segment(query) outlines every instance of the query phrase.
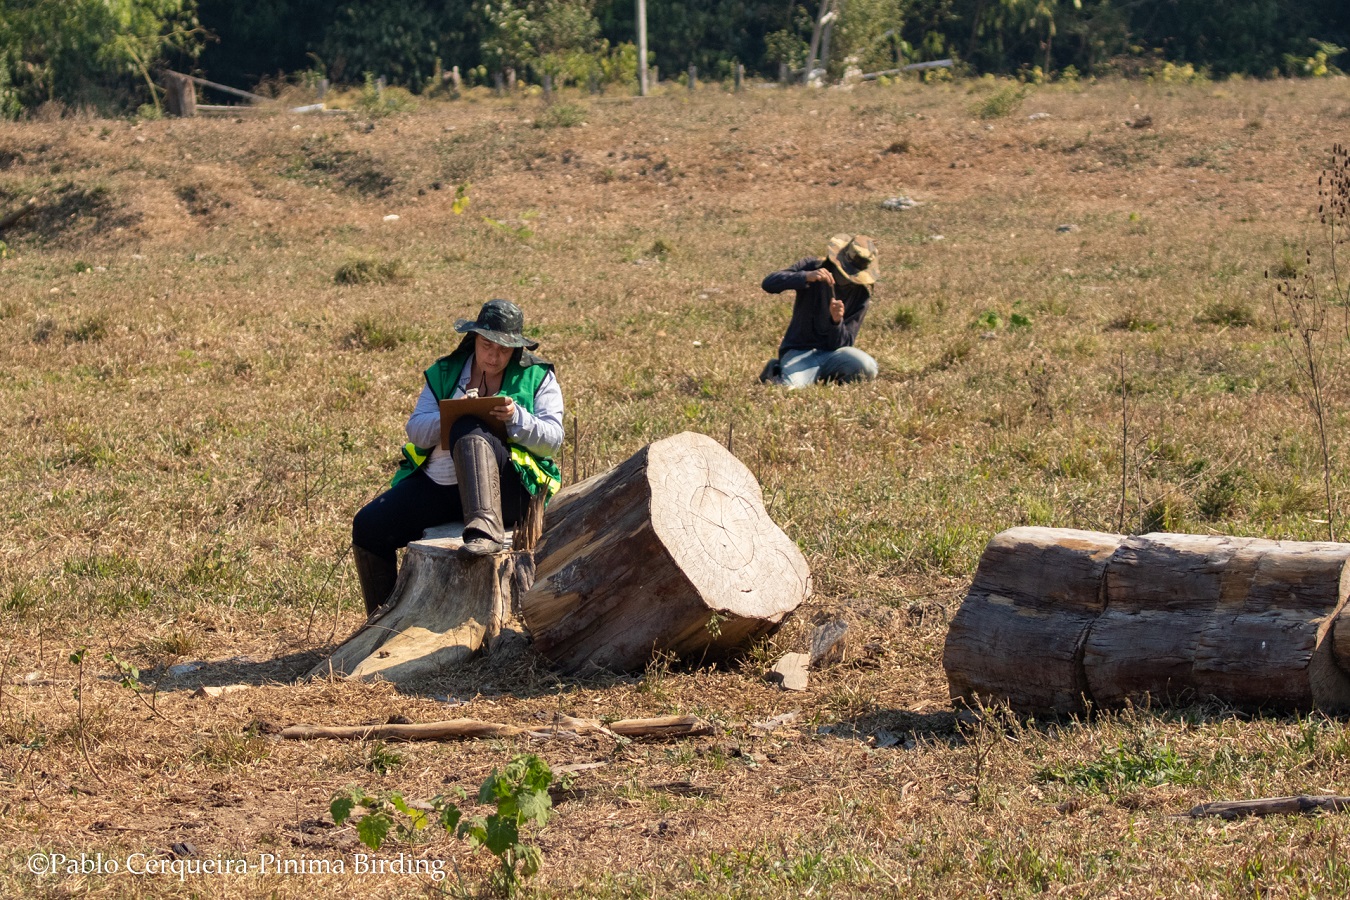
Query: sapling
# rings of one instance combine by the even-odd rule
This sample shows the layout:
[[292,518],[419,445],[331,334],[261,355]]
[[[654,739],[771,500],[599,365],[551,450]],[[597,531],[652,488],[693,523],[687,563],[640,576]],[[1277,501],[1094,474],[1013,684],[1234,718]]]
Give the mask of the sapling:
[[538,848],[521,842],[521,829],[532,821],[541,828],[551,815],[552,803],[548,790],[554,779],[547,762],[533,753],[515,756],[501,772],[495,770],[483,783],[477,796],[480,804],[493,804],[497,811],[487,816],[465,818],[457,802],[465,799],[464,791],[434,797],[429,811],[410,805],[398,791],[371,793],[355,785],[332,798],[330,812],[336,824],[343,824],[360,808],[365,811],[355,825],[359,839],[373,850],[379,850],[391,833],[407,842],[415,839],[433,822],[447,832],[468,840],[471,847],[485,847],[498,859],[500,866],[491,877],[492,887],[507,896],[513,895],[521,880],[537,874],[543,859]]

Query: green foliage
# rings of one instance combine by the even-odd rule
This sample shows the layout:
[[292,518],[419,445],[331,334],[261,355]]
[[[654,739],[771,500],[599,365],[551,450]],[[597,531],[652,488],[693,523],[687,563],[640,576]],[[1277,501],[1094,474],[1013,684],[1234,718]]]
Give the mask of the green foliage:
[[905,305],[901,305],[896,309],[892,320],[895,327],[901,330],[908,331],[917,330],[920,320],[918,312],[914,308]]
[[774,67],[781,63],[786,63],[790,69],[800,69],[805,63],[805,56],[809,49],[807,41],[797,34],[788,30],[778,30],[765,36],[765,62]]
[[364,82],[355,106],[369,117],[377,118],[400,113],[410,112],[415,109],[417,104],[412,95],[404,88],[395,86],[388,86],[381,88],[372,73],[367,72],[364,77]]
[[1311,43],[1314,47],[1314,52],[1305,58],[1289,52],[1283,55],[1284,70],[1287,74],[1297,77],[1324,77],[1341,74],[1340,70],[1331,64],[1331,60],[1346,52],[1346,48],[1324,41],[1312,39]]
[[536,128],[548,128],[571,127],[583,124],[586,119],[587,110],[585,106],[577,103],[562,102],[549,105],[540,116],[536,119],[534,124]]
[[[363,257],[350,260],[340,266],[334,276],[334,281],[339,284],[357,285],[394,283],[407,280],[410,276],[406,267],[401,260],[379,260]],[[458,194],[455,203],[459,203]]]
[[13,119],[21,109],[47,101],[106,106],[135,106],[138,99],[148,97],[156,110],[159,104],[151,73],[172,53],[194,57],[202,46],[203,34],[196,21],[194,0],[0,0],[0,115]]
[[832,32],[829,65],[830,74],[837,77],[843,74],[845,67],[859,68],[863,71],[891,68],[906,60],[910,50],[908,44],[898,37],[903,27],[909,0],[849,0],[841,5],[840,17]]
[[1224,327],[1250,327],[1256,323],[1255,313],[1251,306],[1241,300],[1231,300],[1227,301],[1216,301],[1208,304],[1196,320],[1202,323],[1217,325]]
[[[468,2],[439,5],[427,3],[389,3],[378,0],[350,0],[341,4],[323,5],[308,11],[301,0],[290,0],[292,22],[297,25],[304,19],[327,20],[327,28],[318,44],[322,58],[330,61],[328,76],[337,80],[347,80],[366,72],[387,78],[388,83],[419,90],[427,84],[437,70],[437,58],[462,61],[471,53],[475,58],[477,44],[481,37],[479,22],[470,12]],[[268,71],[278,63],[268,58],[264,67],[253,71]]]
[[1006,83],[997,88],[987,96],[972,106],[972,113],[982,119],[1004,118],[1016,112],[1028,94],[1027,86],[1016,83]]
[[1038,780],[1045,782],[1058,782],[1092,791],[1115,794],[1136,788],[1170,784],[1184,785],[1195,782],[1195,772],[1169,745],[1154,746],[1146,743],[1148,735],[1141,735],[1128,743],[1123,743],[1103,750],[1097,760],[1063,769],[1044,768],[1037,773]]
[[452,212],[456,215],[461,215],[468,207],[470,203],[470,199],[468,193],[470,186],[470,182],[463,182],[457,186],[456,191],[455,198],[452,203]]
[[522,879],[536,875],[542,863],[542,855],[536,847],[521,842],[521,829],[531,823],[543,827],[553,811],[549,788],[554,779],[548,764],[534,753],[515,756],[501,772],[495,771],[481,784],[477,802],[495,806],[495,813],[466,820],[455,799],[464,800],[462,790],[454,797],[438,796],[431,802],[431,813],[411,806],[398,791],[371,793],[355,785],[336,795],[329,805],[334,823],[342,825],[360,809],[364,811],[355,825],[359,840],[377,852],[391,834],[404,841],[414,841],[432,822],[468,841],[471,847],[484,847],[498,859],[500,865],[491,878],[493,887],[510,897]]
[[494,880],[496,885],[509,895],[513,893],[519,879],[536,875],[543,860],[538,848],[520,843],[520,828],[531,821],[542,828],[551,814],[552,803],[548,790],[553,775],[545,761],[533,753],[515,757],[500,774],[495,770],[481,786],[478,797],[480,804],[495,803],[496,812],[486,817],[479,817],[459,822],[458,833],[469,840],[471,847],[484,846],[499,859],[500,865]]
[[378,851],[392,831],[398,838],[408,842],[415,840],[431,821],[425,811],[411,807],[399,792],[391,791],[372,794],[359,787],[352,787],[334,797],[330,804],[330,812],[336,824],[341,825],[349,819],[357,808],[366,810],[355,826],[359,840],[373,851]]
[[364,316],[357,320],[350,331],[341,338],[341,346],[351,349],[370,350],[391,350],[410,338],[410,332],[406,327],[386,322],[374,316]]
[[365,765],[367,769],[377,774],[386,775],[403,764],[403,757],[382,743],[377,741],[369,748]]

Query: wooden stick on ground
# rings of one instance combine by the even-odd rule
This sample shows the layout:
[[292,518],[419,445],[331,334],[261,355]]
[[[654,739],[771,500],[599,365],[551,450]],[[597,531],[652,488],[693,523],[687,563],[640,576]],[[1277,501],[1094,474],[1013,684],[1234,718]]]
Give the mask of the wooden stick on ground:
[[281,737],[285,739],[302,740],[325,738],[330,739],[364,740],[435,741],[528,736],[533,738],[576,737],[586,734],[600,734],[630,738],[671,738],[712,734],[712,725],[694,716],[674,716],[645,719],[620,720],[606,727],[596,721],[558,715],[550,725],[535,729],[471,719],[460,719],[424,723],[326,727],[295,724],[282,730]]
[[1200,804],[1192,808],[1188,815],[1196,818],[1208,816],[1215,816],[1226,819],[1232,819],[1247,815],[1300,814],[1320,810],[1331,812],[1350,811],[1350,797],[1329,795],[1301,795],[1295,796],[1234,801],[1218,801]]
[[30,198],[18,208],[0,217],[0,231],[4,231],[37,208],[38,204],[36,198]]

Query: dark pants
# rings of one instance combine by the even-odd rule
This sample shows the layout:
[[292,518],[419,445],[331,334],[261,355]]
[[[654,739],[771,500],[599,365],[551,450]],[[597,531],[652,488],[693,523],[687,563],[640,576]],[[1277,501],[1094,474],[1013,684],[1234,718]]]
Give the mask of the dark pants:
[[[352,540],[354,545],[380,557],[391,564],[396,563],[396,551],[421,537],[426,528],[462,520],[464,516],[458,485],[439,485],[419,470],[378,496],[359,511],[353,519]],[[452,447],[461,439],[471,434],[486,437],[493,448],[500,474],[502,514],[503,524],[509,528],[521,518],[528,503],[529,495],[511,463],[508,448],[477,418],[463,417],[452,426],[450,438]],[[464,479],[464,473],[457,472],[457,478]]]

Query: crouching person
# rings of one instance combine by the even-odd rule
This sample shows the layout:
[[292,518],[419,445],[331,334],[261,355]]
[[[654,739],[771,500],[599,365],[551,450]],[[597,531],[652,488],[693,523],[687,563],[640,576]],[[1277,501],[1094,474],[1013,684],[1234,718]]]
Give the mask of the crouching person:
[[775,295],[792,289],[796,294],[791,318],[775,359],[770,360],[759,377],[762,382],[786,384],[790,388],[800,388],[822,381],[847,382],[876,379],[878,371],[876,360],[854,346],[870,304],[871,290],[878,274],[876,245],[869,236],[837,235],[830,239],[825,258],[805,258],[789,268],[768,275],[761,284],[764,291]]

